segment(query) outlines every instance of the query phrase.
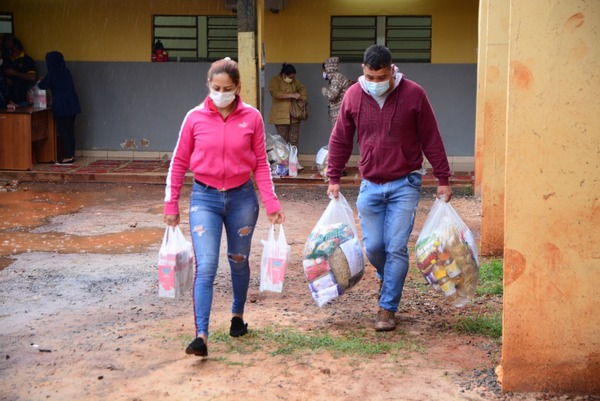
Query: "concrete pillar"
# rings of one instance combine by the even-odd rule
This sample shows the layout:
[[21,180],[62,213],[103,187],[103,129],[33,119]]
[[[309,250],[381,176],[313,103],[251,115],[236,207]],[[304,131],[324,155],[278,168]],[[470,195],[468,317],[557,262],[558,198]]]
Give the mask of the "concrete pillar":
[[482,0],[480,7],[480,33],[478,75],[478,89],[476,123],[477,127],[476,144],[476,188],[480,188],[482,203],[482,214],[480,252],[483,255],[502,255],[504,244],[505,150],[506,132],[506,115],[508,67],[509,0]]
[[242,83],[241,94],[243,101],[257,108],[259,107],[258,96],[257,39],[256,41],[257,29],[257,17],[256,0],[238,0],[237,14],[238,18],[238,63],[240,70]]
[[485,91],[485,70],[487,53],[485,49],[487,45],[488,17],[489,0],[480,0],[479,11],[478,38],[478,44],[477,53],[478,57],[477,64],[477,83],[476,106],[475,140],[474,159],[474,191],[476,195],[481,195],[481,184],[483,177],[483,162],[482,157],[484,129],[483,131],[484,113],[481,111],[484,109]]
[[546,0],[510,0],[509,66],[506,147],[505,243],[504,256],[505,278],[502,357],[503,389],[509,391],[550,391],[600,394],[600,265],[600,1]]

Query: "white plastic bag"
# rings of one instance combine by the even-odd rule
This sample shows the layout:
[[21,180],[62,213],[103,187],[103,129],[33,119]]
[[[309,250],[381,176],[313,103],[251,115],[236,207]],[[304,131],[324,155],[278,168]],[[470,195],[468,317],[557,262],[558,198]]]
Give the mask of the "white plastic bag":
[[303,270],[308,282],[309,289],[314,299],[320,307],[337,297],[358,283],[364,274],[364,260],[361,243],[358,237],[353,210],[343,195],[339,193],[339,199],[332,198],[329,204],[308,237],[304,250],[303,259]]
[[282,224],[279,226],[279,235],[275,239],[275,226],[271,225],[267,241],[262,240],[263,246],[263,251],[261,264],[260,292],[267,291],[281,293],[283,289],[283,285],[285,274],[289,259],[290,247],[287,242]]
[[266,147],[267,155],[271,170],[273,176],[287,176],[288,172],[289,146],[285,140],[278,134],[271,134],[267,132],[266,135]]
[[47,106],[47,95],[46,90],[43,90],[39,88],[36,83],[33,89],[34,89],[33,100],[33,107],[40,108],[46,108]]
[[455,306],[460,307],[468,303],[475,293],[479,278],[479,266],[478,253],[472,233],[452,206],[443,199],[436,199],[420,233],[415,248],[417,265],[428,282],[435,290],[445,295],[447,300]]
[[298,150],[296,146],[291,145],[290,147],[289,158],[289,176],[292,177],[297,177],[298,173]]
[[192,288],[194,275],[193,248],[192,244],[186,240],[179,226],[174,227],[168,226],[165,230],[161,247],[159,251],[158,269],[159,287],[159,297],[170,298],[176,298]]
[[316,156],[316,160],[315,160],[317,168],[324,181],[324,182],[328,182],[328,178],[326,175],[328,164],[328,145],[321,147]]

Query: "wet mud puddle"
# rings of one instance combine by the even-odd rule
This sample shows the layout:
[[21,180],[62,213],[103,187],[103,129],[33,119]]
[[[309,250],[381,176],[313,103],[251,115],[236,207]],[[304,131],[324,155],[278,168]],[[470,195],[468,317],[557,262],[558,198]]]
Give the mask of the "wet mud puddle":
[[[0,270],[10,265],[19,254],[36,252],[116,254],[141,253],[161,242],[164,231],[162,220],[162,200],[159,192],[153,198],[145,190],[135,187],[99,187],[86,185],[85,189],[80,192],[67,191],[62,193],[58,188],[49,188],[49,191],[31,191],[26,188],[20,188],[15,191],[0,193]],[[140,203],[140,198],[148,200]],[[153,187],[154,192],[160,190]]]

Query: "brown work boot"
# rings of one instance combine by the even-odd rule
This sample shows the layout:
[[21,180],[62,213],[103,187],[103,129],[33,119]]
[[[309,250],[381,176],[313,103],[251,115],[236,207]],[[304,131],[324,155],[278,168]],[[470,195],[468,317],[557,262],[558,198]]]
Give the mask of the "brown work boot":
[[395,316],[395,312],[386,310],[384,309],[380,309],[377,316],[377,321],[375,325],[375,331],[391,331],[395,329],[396,325]]

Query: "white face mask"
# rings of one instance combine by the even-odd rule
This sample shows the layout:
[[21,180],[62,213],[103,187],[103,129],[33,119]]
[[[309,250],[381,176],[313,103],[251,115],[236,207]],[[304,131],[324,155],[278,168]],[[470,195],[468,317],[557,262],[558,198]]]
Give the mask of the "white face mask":
[[365,85],[368,91],[372,96],[376,96],[379,97],[381,96],[389,89],[390,85],[390,80],[385,81],[381,82],[374,82],[366,81],[365,79]]
[[327,73],[325,72],[322,73],[324,79],[327,80],[328,78]]
[[292,82],[292,78],[286,77],[282,80],[284,80],[284,82],[288,83],[288,84]]
[[209,95],[216,107],[220,108],[224,108],[230,105],[235,99],[236,95],[236,91],[225,92],[221,92],[210,89],[210,95]]

